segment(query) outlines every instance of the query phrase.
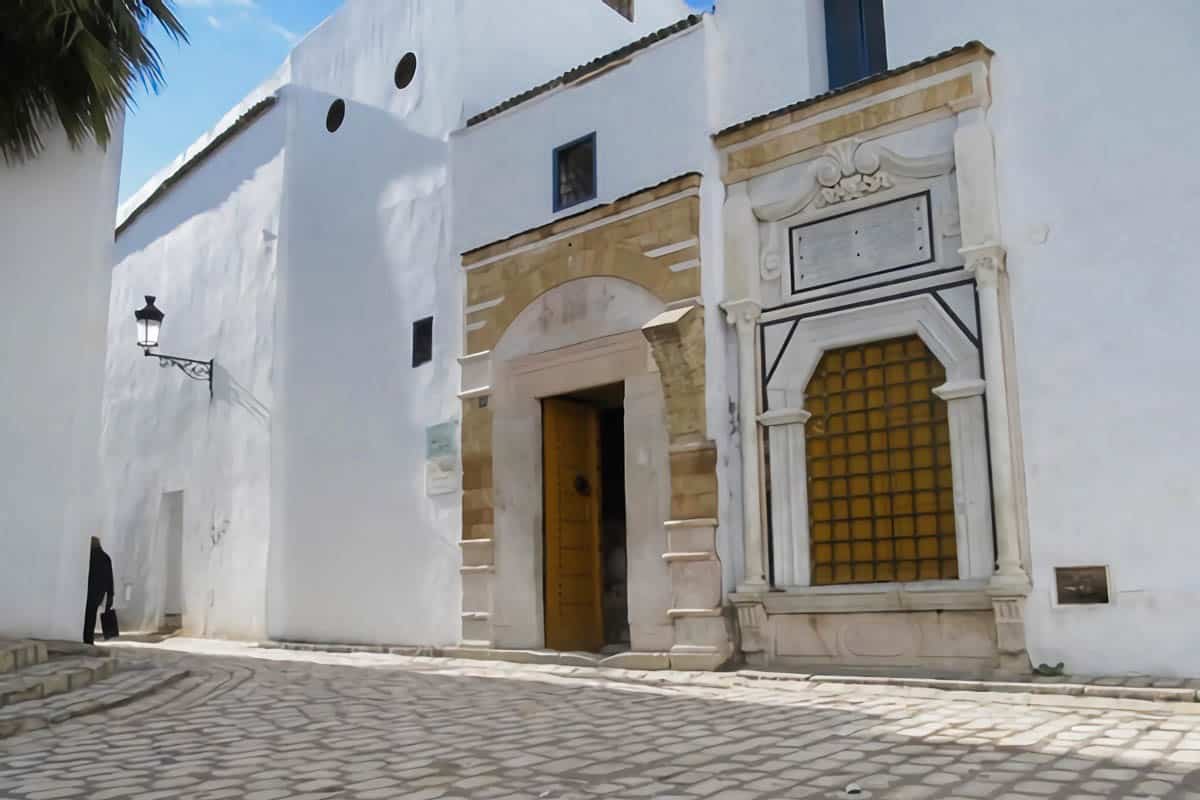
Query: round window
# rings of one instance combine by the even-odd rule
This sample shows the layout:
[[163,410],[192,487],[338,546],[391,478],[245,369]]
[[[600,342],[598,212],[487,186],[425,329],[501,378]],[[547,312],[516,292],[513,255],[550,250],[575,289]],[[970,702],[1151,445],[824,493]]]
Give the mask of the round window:
[[338,130],[344,121],[346,110],[345,101],[339,98],[332,102],[328,110],[326,118],[326,127],[329,132],[334,132]]
[[409,86],[414,78],[417,66],[417,58],[414,52],[408,52],[402,57],[397,66],[394,75],[395,86],[399,89],[403,89]]

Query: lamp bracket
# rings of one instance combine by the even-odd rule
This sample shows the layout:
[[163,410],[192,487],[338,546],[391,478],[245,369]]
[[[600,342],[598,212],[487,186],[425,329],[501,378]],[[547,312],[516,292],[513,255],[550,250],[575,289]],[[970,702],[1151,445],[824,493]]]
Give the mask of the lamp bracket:
[[163,368],[174,366],[190,379],[207,382],[210,392],[210,400],[213,396],[213,387],[212,380],[214,360],[205,361],[162,354],[146,349],[143,354],[147,357],[156,357],[159,361],[159,366]]

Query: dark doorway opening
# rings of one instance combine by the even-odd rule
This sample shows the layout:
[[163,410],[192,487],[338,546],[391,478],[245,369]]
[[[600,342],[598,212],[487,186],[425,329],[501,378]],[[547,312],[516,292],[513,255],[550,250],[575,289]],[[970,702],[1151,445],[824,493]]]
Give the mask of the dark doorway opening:
[[624,383],[617,383],[572,393],[566,398],[590,406],[596,412],[598,439],[596,450],[599,462],[597,466],[600,480],[599,549],[604,652],[616,652],[627,650],[630,644],[627,574],[624,414]]

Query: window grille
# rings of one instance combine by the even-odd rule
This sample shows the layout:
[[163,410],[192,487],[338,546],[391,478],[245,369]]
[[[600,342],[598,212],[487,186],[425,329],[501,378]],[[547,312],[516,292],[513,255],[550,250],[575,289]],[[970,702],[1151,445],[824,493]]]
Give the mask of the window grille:
[[943,579],[958,577],[953,485],[947,403],[931,391],[945,381],[945,370],[917,335],[832,350],[823,355],[806,389],[806,409],[812,416],[805,425],[812,580],[814,585]]
[[553,204],[554,212],[596,198],[596,138],[594,133],[555,149],[554,154],[554,193]]

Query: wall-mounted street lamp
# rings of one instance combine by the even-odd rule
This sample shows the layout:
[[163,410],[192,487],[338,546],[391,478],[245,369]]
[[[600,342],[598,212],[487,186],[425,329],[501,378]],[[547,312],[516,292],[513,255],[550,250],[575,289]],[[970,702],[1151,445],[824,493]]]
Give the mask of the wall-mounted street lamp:
[[213,394],[212,377],[214,360],[204,361],[178,357],[152,352],[158,345],[159,335],[164,313],[154,305],[155,296],[145,296],[146,306],[134,312],[137,323],[138,346],[143,348],[145,356],[158,358],[160,367],[174,365],[188,377],[194,380],[207,381],[211,399]]

